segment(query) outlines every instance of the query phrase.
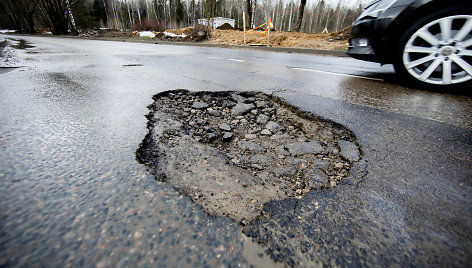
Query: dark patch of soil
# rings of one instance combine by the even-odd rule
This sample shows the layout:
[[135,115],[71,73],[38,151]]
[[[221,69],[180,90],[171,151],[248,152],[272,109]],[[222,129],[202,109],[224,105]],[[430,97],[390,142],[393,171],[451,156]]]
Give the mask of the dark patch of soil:
[[222,30],[232,30],[233,28],[229,23],[225,23],[217,27],[217,29]]
[[351,36],[351,32],[352,26],[350,26],[340,31],[329,34],[329,36],[328,41],[332,42],[337,41],[347,41]]
[[198,25],[195,27],[190,29],[190,31],[188,31],[187,36],[185,39],[187,41],[192,41],[197,42],[209,39],[211,36],[211,28],[208,27],[203,25]]

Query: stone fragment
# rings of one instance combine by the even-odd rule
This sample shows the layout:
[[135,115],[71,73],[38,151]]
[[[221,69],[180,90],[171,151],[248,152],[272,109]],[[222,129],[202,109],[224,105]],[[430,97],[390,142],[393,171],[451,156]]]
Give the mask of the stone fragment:
[[280,155],[288,156],[291,154],[286,150],[284,145],[279,145],[281,146],[277,146],[275,149],[275,152]]
[[293,165],[298,165],[302,163],[305,163],[306,161],[307,160],[296,158],[289,158],[285,160],[285,163]]
[[225,132],[223,135],[222,140],[223,138],[223,141],[227,142],[232,140],[234,134],[230,132]]
[[225,108],[230,107],[232,107],[236,105],[234,102],[228,100],[224,100],[223,99],[222,104],[221,106]]
[[275,133],[278,131],[283,129],[283,127],[279,124],[278,123],[273,121],[269,121],[265,126],[265,128],[269,130],[270,132]]
[[216,133],[209,133],[207,134],[208,142],[210,142],[210,143],[216,140],[218,136]]
[[304,172],[304,175],[309,188],[316,190],[324,188],[327,188],[329,185],[329,178],[325,173],[325,172],[320,169],[316,168],[312,169],[310,169]]
[[224,131],[231,131],[231,126],[226,123],[223,123],[219,125],[219,129],[223,130]]
[[309,142],[301,142],[285,145],[285,148],[289,151],[291,155],[296,156],[307,154],[318,154],[322,152],[323,152],[323,147],[316,141],[311,141]]
[[272,135],[272,131],[271,133],[268,129],[264,129],[259,133],[262,135],[268,135],[266,136]]
[[262,154],[255,154],[257,155],[253,155],[250,159],[250,162],[254,164],[266,164],[274,160],[272,157]]
[[204,95],[202,96],[201,96],[204,101],[209,102],[211,101],[211,96],[209,95]]
[[204,109],[208,107],[209,105],[207,103],[203,102],[194,102],[193,101],[192,108],[197,109]]
[[256,101],[255,104],[257,108],[265,108],[267,105],[265,101]]
[[359,161],[360,157],[360,155],[358,147],[353,143],[349,141],[342,140],[338,140],[338,144],[340,148],[340,156],[349,161],[350,162],[354,162]]
[[259,170],[264,170],[263,166],[262,166],[258,164],[252,164],[251,166],[256,169]]
[[259,114],[256,119],[256,122],[259,124],[266,125],[270,118],[268,117],[270,116],[268,116],[264,114]]
[[262,109],[262,112],[266,114],[270,114],[274,112],[275,110],[275,108],[266,108]]
[[220,117],[221,116],[221,112],[217,110],[212,109],[207,111],[209,115],[217,117]]
[[313,168],[317,168],[322,170],[325,171],[329,168],[329,161],[323,160],[321,160],[315,159],[313,164]]
[[334,164],[334,168],[338,169],[342,169],[344,166],[344,164],[340,162],[338,162]]
[[257,135],[255,134],[246,134],[245,137],[247,139],[256,139],[257,137]]
[[238,142],[239,147],[243,150],[251,151],[256,152],[262,152],[266,150],[260,145],[252,141],[248,141],[242,140]]
[[292,176],[296,174],[297,170],[294,166],[286,165],[288,166],[285,166],[275,167],[272,171],[273,174],[279,177],[281,177]]
[[236,93],[232,93],[234,94],[231,94],[231,96],[235,101],[243,103],[241,102],[244,102],[248,100],[244,97]]
[[209,123],[205,120],[201,119],[196,119],[196,123],[199,125],[206,125]]
[[231,113],[233,117],[236,116],[243,115],[255,108],[256,107],[252,104],[248,104],[240,102],[239,102],[232,108]]
[[291,137],[290,135],[286,134],[275,134],[271,136],[270,139],[273,140],[288,139],[292,138]]

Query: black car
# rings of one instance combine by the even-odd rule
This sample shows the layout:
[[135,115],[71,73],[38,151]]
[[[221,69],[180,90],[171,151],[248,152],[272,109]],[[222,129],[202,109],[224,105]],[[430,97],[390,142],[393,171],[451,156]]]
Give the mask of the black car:
[[472,84],[472,0],[375,0],[367,6],[353,24],[352,33],[347,54],[357,59],[376,62],[383,64],[393,64],[397,73],[421,88],[447,89],[459,86],[468,86]]

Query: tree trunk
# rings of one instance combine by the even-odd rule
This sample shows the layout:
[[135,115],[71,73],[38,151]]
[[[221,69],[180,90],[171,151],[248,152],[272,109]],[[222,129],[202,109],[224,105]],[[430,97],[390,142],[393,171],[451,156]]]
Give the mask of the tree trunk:
[[306,0],[301,0],[300,4],[299,13],[299,14],[296,26],[295,31],[300,32],[302,24],[306,2]]
[[248,23],[251,24],[252,20],[252,14],[253,16],[252,7],[252,0],[246,0],[246,9],[248,16]]
[[70,0],[64,0],[66,1],[66,5],[72,29],[72,33],[75,35],[79,35],[78,34],[75,22],[71,8],[69,1]]

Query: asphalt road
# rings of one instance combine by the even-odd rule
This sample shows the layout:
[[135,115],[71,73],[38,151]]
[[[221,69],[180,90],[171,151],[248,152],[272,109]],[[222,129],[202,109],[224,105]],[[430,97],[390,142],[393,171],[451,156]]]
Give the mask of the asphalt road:
[[[0,38],[22,38],[36,47],[14,51],[17,58],[9,61],[5,66],[22,68],[0,69],[0,266],[41,267],[85,266],[90,267],[127,266],[222,266],[229,267],[274,265],[262,251],[267,251],[277,262],[305,266],[316,265],[343,266],[471,266],[472,259],[472,97],[462,95],[431,92],[403,87],[390,67],[338,57],[263,51],[98,41],[74,39],[0,35]],[[207,216],[199,207],[177,193],[167,184],[154,181],[145,168],[136,161],[135,152],[147,132],[145,115],[155,93],[180,88],[196,91],[260,91],[282,97],[294,106],[344,125],[354,132],[364,152],[364,159],[353,168],[350,179],[334,190],[311,192],[294,206],[290,200],[268,204],[265,209],[277,220],[253,224],[243,230],[264,244],[261,248],[241,234],[242,227],[228,219]]]

